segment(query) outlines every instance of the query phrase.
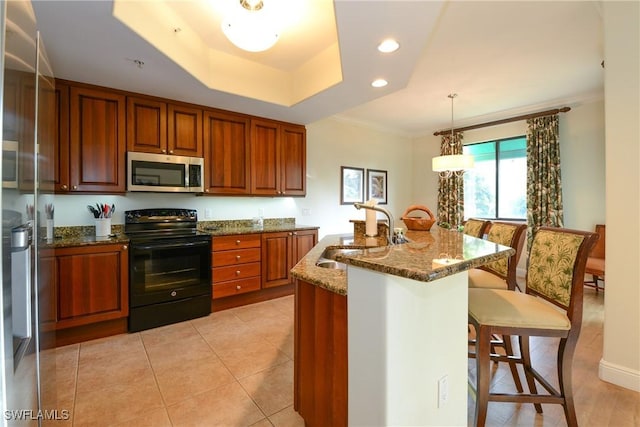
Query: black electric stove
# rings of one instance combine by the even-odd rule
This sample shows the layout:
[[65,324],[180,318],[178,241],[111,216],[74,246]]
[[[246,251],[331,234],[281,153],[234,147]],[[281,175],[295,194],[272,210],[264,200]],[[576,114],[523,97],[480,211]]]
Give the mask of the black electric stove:
[[125,234],[130,238],[129,265],[129,332],[135,332],[208,315],[211,311],[211,274],[210,235],[197,231],[197,211],[188,209],[143,209],[125,211]]

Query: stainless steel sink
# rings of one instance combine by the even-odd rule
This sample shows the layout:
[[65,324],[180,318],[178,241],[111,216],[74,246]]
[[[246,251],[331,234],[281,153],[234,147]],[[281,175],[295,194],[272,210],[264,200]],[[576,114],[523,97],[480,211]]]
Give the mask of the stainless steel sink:
[[316,264],[316,266],[324,268],[335,269],[346,270],[346,264],[342,263],[332,260],[319,260]]
[[361,252],[361,249],[345,248],[330,248],[325,249],[321,256],[323,258],[331,260],[335,260],[338,255],[342,255],[353,254]]
[[332,248],[330,247],[325,249],[316,263],[316,266],[324,268],[337,269],[346,270],[346,264],[336,261],[335,259],[338,255],[349,254],[357,253],[361,251],[360,249],[346,248]]

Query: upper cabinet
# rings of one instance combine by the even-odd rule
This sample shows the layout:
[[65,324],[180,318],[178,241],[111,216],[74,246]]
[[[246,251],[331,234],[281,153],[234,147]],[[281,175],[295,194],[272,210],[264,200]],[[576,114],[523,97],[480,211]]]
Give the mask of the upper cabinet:
[[[57,193],[90,193],[119,194],[126,192],[126,151],[166,154],[194,157],[204,157],[204,195],[301,196],[306,195],[306,128],[302,126],[148,96],[58,79],[54,97],[51,93],[50,105],[57,111],[57,125],[48,127],[56,150],[55,162],[48,171]],[[4,100],[9,105],[14,98],[10,96]],[[18,132],[9,127],[5,133]],[[14,89],[9,83],[8,95]]]
[[306,132],[304,126],[291,125],[267,120],[253,119],[251,123],[251,154],[252,194],[274,196],[302,196],[306,194]]
[[206,168],[205,173],[205,193],[223,195],[249,195],[251,190],[250,161],[250,120],[245,116],[236,114],[213,111],[205,111],[204,118],[204,148]]
[[69,158],[70,184],[69,191],[109,193],[124,193],[126,188],[125,181],[125,110],[126,106],[125,96],[117,92],[95,88],[70,86],[70,145]]
[[159,154],[166,154],[196,157],[203,157],[202,138],[202,110],[197,108],[184,105],[164,102],[156,99],[132,96],[127,98],[127,147],[129,151],[144,152]]

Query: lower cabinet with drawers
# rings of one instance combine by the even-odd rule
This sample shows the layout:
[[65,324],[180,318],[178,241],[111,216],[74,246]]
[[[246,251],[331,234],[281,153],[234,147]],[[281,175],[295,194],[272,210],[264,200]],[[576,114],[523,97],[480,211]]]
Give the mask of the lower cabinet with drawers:
[[221,298],[259,290],[261,286],[261,234],[240,235],[216,237],[212,238],[212,266],[213,298]]
[[271,232],[218,236],[212,237],[212,251],[211,255],[212,277],[213,308],[226,308],[279,297],[293,293],[293,282],[288,272],[317,242],[317,229],[282,232]]

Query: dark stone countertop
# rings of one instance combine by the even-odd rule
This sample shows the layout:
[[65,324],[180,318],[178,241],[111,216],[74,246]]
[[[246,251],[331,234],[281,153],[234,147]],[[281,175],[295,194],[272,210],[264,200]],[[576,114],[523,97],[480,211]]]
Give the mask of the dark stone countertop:
[[291,270],[294,277],[342,295],[347,295],[347,279],[345,270],[324,268],[316,266],[316,262],[327,247],[340,248],[359,248],[363,251],[337,257],[337,261],[362,268],[424,282],[430,282],[460,272],[512,255],[514,249],[484,240],[468,236],[456,231],[434,227],[429,231],[406,231],[406,237],[410,242],[386,247],[386,239],[380,237],[376,243],[375,238],[355,237],[351,235],[331,235],[324,238]]

